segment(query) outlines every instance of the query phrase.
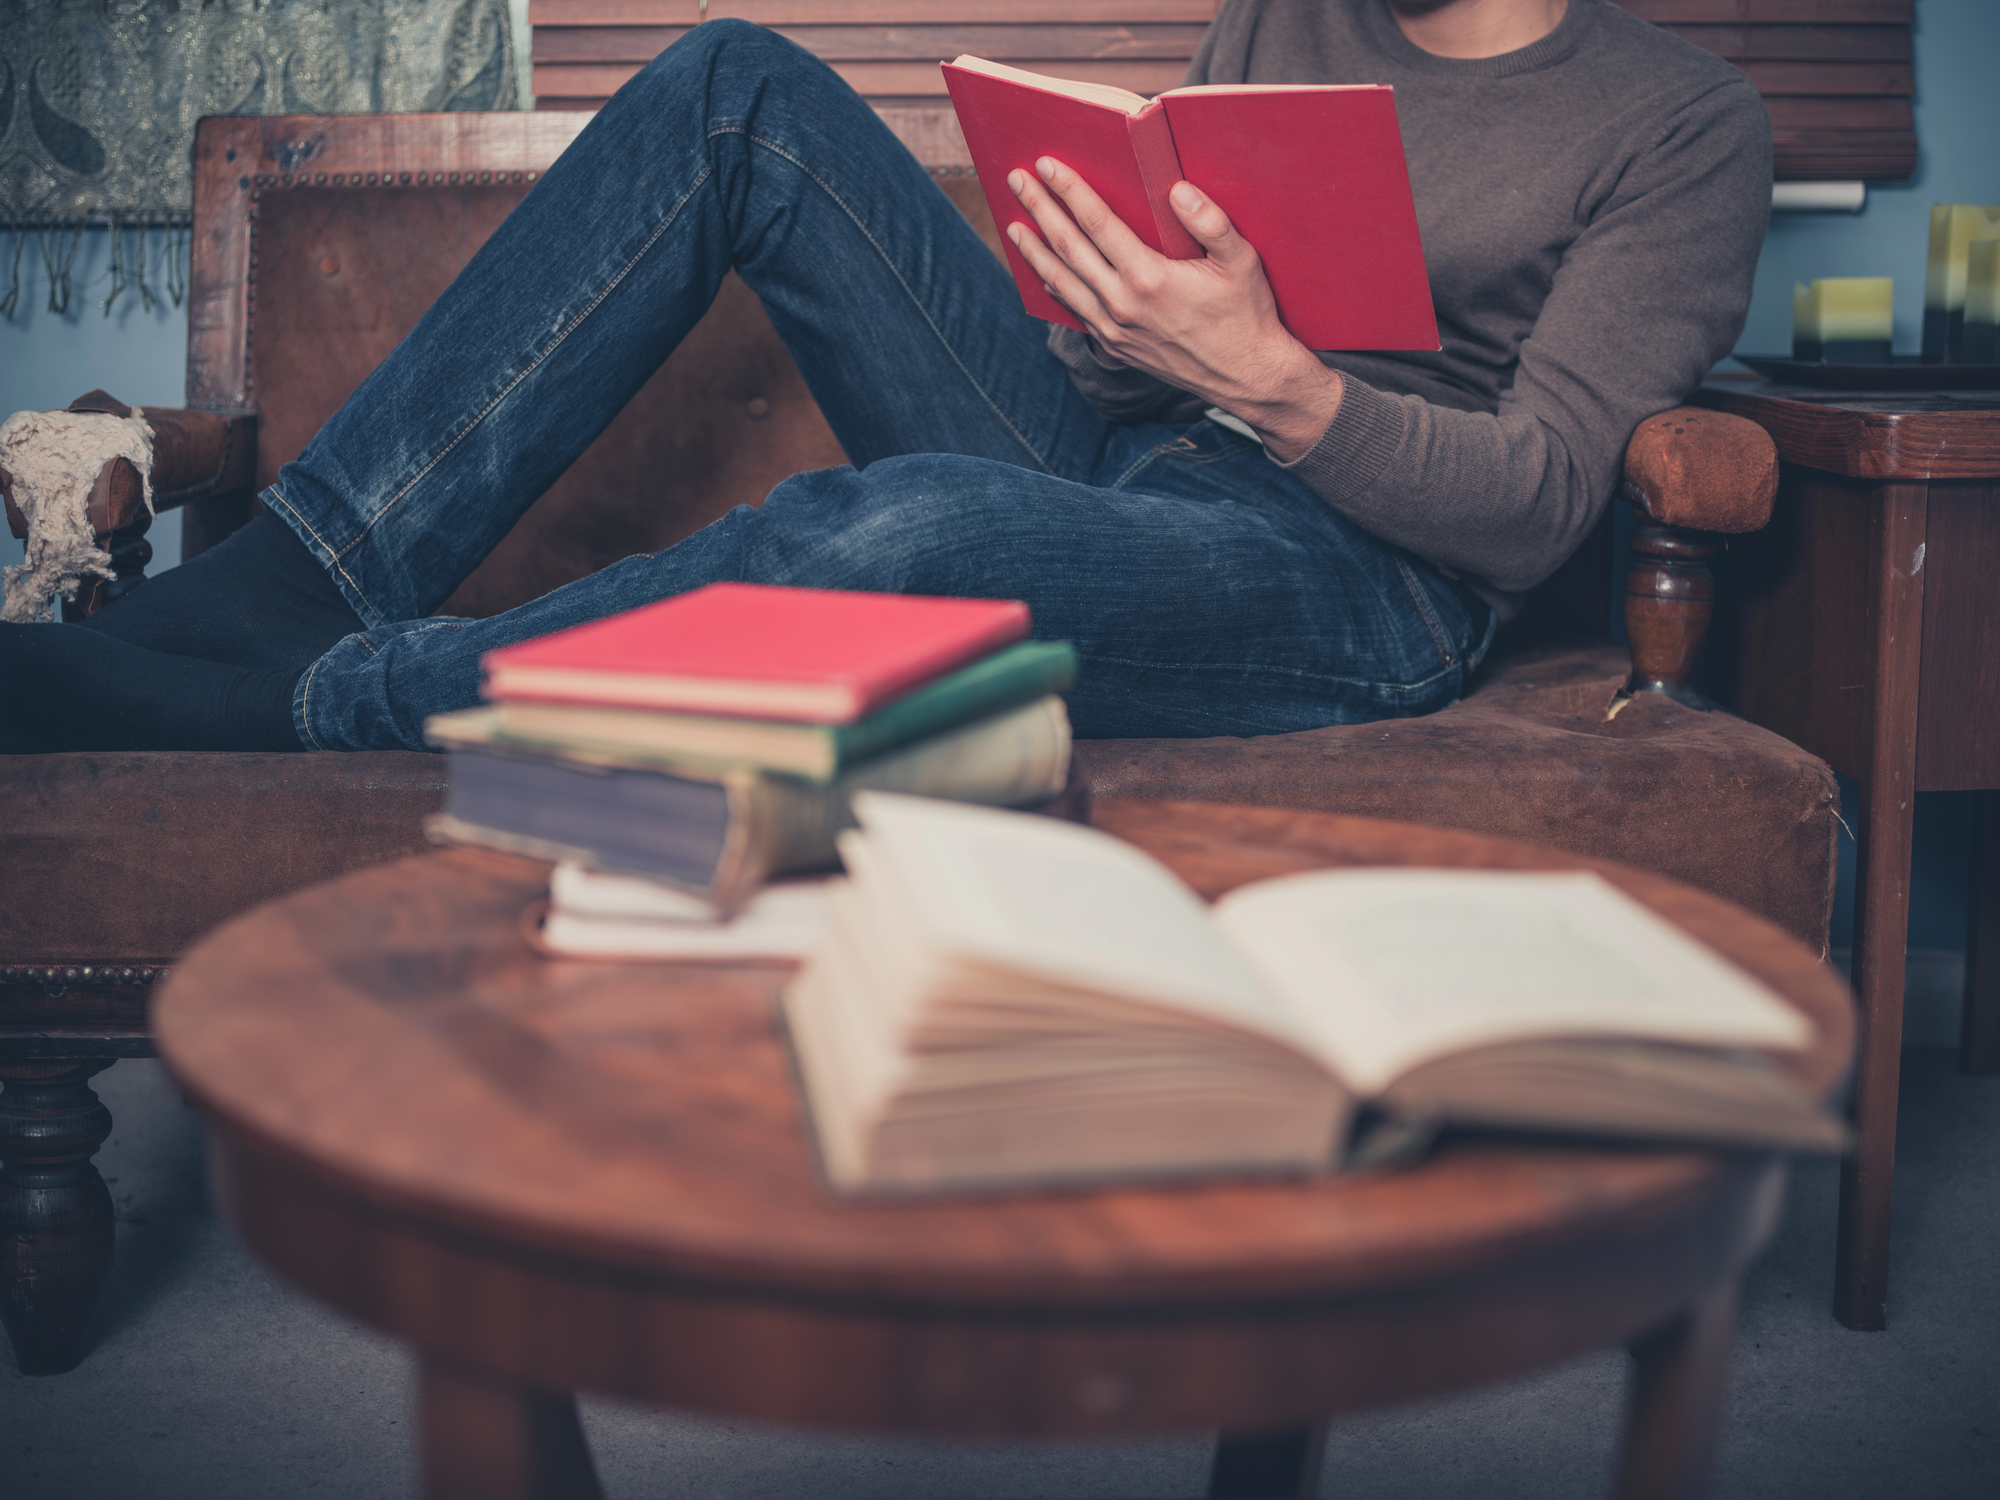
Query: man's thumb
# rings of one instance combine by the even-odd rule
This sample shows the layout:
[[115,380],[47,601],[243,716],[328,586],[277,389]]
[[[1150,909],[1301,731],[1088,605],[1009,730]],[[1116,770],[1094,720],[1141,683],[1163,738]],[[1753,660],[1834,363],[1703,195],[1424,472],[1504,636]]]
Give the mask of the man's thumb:
[[1214,259],[1227,261],[1249,251],[1249,246],[1237,233],[1227,215],[1211,200],[1187,181],[1175,183],[1169,194],[1170,202],[1183,225]]

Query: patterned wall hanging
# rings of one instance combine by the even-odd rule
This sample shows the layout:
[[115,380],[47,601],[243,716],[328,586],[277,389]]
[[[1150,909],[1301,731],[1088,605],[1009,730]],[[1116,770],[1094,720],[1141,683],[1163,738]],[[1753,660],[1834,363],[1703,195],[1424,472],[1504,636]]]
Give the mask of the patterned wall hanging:
[[66,312],[72,296],[74,260],[86,226],[111,229],[110,306],[129,288],[150,308],[156,293],[147,278],[149,251],[165,250],[165,289],[177,304],[184,289],[186,239],[192,204],[191,156],[195,125],[206,115],[407,112],[510,109],[518,106],[507,0],[0,0],[0,222],[11,234],[0,276],[0,316],[12,318],[19,303],[21,255],[34,240],[49,280],[50,312]]

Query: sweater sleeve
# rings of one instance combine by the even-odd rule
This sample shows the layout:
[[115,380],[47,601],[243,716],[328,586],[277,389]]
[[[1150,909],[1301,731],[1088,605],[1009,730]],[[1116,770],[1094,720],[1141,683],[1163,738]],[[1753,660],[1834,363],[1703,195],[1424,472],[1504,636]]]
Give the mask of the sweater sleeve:
[[1526,589],[1551,574],[1592,529],[1613,491],[1629,435],[1645,417],[1679,403],[1733,344],[1745,318],[1769,210],[1771,143],[1767,115],[1748,81],[1720,83],[1663,119],[1649,147],[1616,164],[1601,202],[1565,253],[1496,412],[1457,410],[1380,389],[1347,374],[1342,405],[1316,445],[1289,466],[1326,501],[1374,534],[1505,593]]
[[1049,324],[1048,348],[1067,367],[1072,384],[1101,415],[1113,422],[1127,423],[1162,420],[1190,420],[1206,406],[1199,398],[1144,371],[1100,357],[1095,342],[1086,334],[1059,324]]

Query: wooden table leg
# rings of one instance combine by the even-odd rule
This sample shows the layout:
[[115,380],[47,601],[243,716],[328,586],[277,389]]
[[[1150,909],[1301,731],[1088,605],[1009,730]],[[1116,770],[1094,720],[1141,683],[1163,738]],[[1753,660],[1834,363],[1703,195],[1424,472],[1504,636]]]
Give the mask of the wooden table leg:
[[1633,1344],[1635,1370],[1614,1500],[1699,1500],[1710,1493],[1714,1479],[1728,1364],[1737,1306],[1737,1283],[1732,1280],[1687,1314]]
[[1257,1433],[1223,1432],[1219,1436],[1207,1494],[1210,1500],[1288,1500],[1292,1497],[1312,1497],[1318,1494],[1327,1430],[1325,1422]]
[[1959,1060],[1961,1071],[1971,1076],[2000,1076],[2000,791],[1980,791],[1975,797],[1973,872]]
[[580,1425],[573,1393],[537,1391],[485,1371],[425,1358],[421,1365],[420,1435],[423,1488],[427,1500],[602,1500],[602,1494]]
[[1834,1316],[1851,1330],[1874,1331],[1884,1329],[1908,920],[1912,822],[1914,809],[1927,486],[1906,484],[1881,487],[1869,555],[1868,618],[1875,623],[1870,655],[1867,762],[1861,777],[1853,973],[1861,1007],[1853,1114],[1859,1140],[1843,1165],[1835,1274]]
[[111,1131],[111,1117],[86,1080],[111,1065],[112,1059],[63,1058],[0,1060],[0,1265],[0,1314],[22,1375],[50,1375],[68,1372],[82,1360],[89,1321],[109,1272],[116,1234],[110,1193],[91,1159]]

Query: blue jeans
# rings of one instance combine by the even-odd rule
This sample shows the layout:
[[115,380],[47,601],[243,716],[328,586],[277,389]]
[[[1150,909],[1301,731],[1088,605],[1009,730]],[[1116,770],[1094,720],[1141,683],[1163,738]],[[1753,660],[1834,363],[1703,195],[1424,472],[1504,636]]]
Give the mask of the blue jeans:
[[[1214,423],[1113,425],[1078,396],[1004,270],[929,177],[856,94],[802,49],[744,22],[708,22],[654,61],[600,112],[413,330],[262,497],[318,557],[367,629],[338,643],[303,674],[293,704],[302,740],[321,749],[420,747],[425,716],[476,703],[483,652],[721,580],[1027,600],[1037,637],[1073,640],[1082,663],[1069,708],[1080,736],[1250,735],[1428,712],[1458,698],[1490,622],[1432,567],[1348,523],[1247,439]],[[797,475],[672,548],[629,558],[509,612],[480,621],[431,614],[634,395],[702,315],[731,267],[758,293],[853,465]]]

